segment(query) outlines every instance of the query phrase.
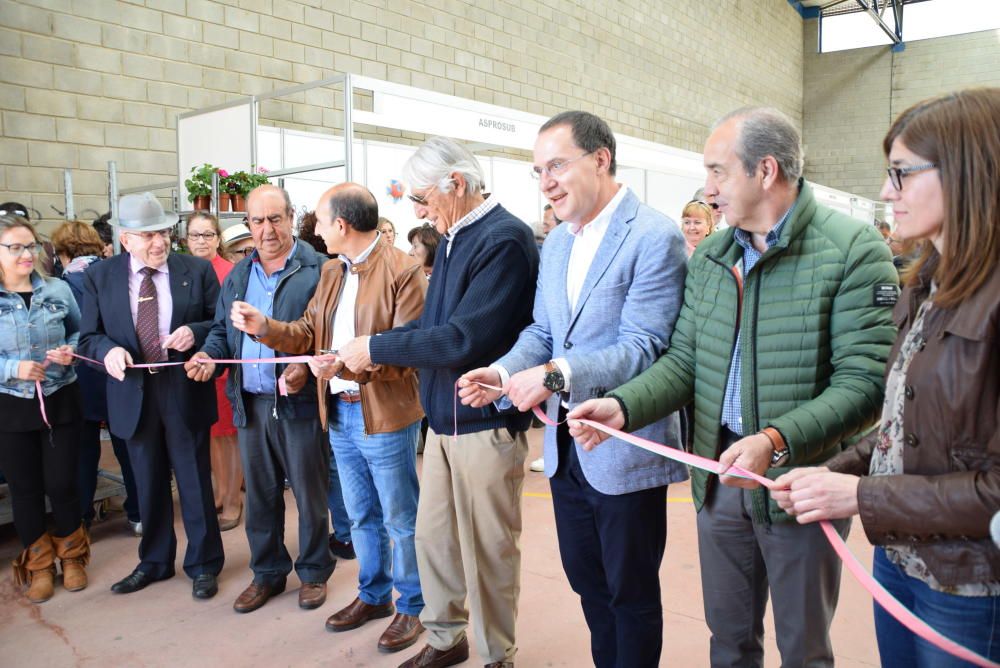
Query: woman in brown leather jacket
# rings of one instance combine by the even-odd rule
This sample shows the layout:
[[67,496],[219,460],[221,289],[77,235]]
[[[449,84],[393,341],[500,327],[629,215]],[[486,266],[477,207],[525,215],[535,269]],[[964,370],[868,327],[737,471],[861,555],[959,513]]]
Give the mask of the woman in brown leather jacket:
[[[904,290],[893,314],[899,330],[886,375],[886,390],[880,426],[859,444],[818,468],[798,469],[775,482],[791,489],[773,494],[777,502],[802,523],[857,515],[875,548],[874,577],[902,603],[943,634],[993,661],[1000,660],[1000,548],[989,539],[990,518],[1000,509],[1000,88],[972,89],[921,102],[901,114],[883,140],[890,167],[880,196],[892,205],[896,227],[894,236],[923,245],[919,258],[903,272]],[[968,665],[914,636],[876,605],[876,633],[883,665],[934,666]]]

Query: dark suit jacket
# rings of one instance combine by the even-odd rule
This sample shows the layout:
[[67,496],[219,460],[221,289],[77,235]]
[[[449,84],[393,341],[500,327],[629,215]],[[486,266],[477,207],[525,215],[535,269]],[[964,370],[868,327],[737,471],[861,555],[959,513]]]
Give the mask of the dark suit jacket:
[[[111,349],[118,346],[124,347],[138,364],[142,355],[129,305],[129,254],[125,253],[92,265],[85,271],[79,351],[83,356],[102,361]],[[173,307],[169,332],[186,324],[194,333],[195,345],[185,353],[168,350],[168,361],[185,361],[202,346],[213,322],[219,287],[218,281],[210,262],[187,255],[170,253],[167,262]],[[134,435],[141,416],[144,385],[150,375],[146,369],[127,369],[123,382],[107,376],[107,396],[110,431],[117,436],[127,440]],[[182,365],[160,370],[172,387],[170,395],[176,415],[191,425],[207,428],[217,420],[217,412],[214,383],[196,383],[187,378]]]

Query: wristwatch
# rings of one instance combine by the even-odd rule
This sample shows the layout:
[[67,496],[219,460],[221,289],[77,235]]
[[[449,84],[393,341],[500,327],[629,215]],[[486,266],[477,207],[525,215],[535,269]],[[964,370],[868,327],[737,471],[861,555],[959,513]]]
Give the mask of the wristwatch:
[[545,388],[553,392],[561,392],[565,386],[565,379],[561,371],[554,361],[549,361],[544,365],[545,374],[543,384]]
[[770,462],[770,467],[777,467],[786,463],[790,453],[786,443],[777,430],[771,427],[762,429],[760,433],[766,436],[771,442],[773,450]]

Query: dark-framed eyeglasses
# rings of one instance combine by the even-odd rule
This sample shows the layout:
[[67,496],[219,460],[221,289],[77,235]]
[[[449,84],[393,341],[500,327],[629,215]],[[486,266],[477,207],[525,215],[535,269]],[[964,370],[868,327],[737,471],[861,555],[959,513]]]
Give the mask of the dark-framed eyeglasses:
[[41,245],[36,243],[22,244],[18,243],[10,244],[0,243],[1,246],[7,249],[10,254],[16,257],[20,257],[24,252],[26,250],[33,256],[37,255],[41,250]]
[[935,169],[939,166],[934,163],[927,163],[923,164],[904,167],[888,167],[887,171],[889,179],[895,190],[902,191],[902,181],[904,177],[914,173]]
[[209,232],[201,233],[188,233],[187,238],[190,240],[199,240],[210,241],[215,239],[218,235],[213,231]]
[[244,257],[248,257],[254,252],[255,248],[254,246],[250,246],[245,248],[231,251],[232,255],[240,255]]
[[534,179],[540,180],[543,173],[552,178],[562,175],[566,172],[570,164],[596,152],[594,151],[589,151],[572,159],[562,160],[554,160],[543,167],[533,166],[531,169],[531,174]]

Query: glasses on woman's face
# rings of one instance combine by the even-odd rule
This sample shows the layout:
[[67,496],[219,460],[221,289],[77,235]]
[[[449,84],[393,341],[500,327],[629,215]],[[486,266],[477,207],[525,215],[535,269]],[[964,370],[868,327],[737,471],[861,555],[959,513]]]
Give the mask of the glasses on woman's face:
[[903,182],[903,178],[911,174],[938,168],[934,162],[906,167],[888,167],[887,172],[891,183],[896,191],[902,191]]
[[213,241],[218,235],[213,231],[209,232],[201,233],[189,233],[187,236],[188,239],[193,241],[196,240]]
[[38,243],[20,244],[21,243],[8,244],[0,243],[0,245],[7,249],[10,254],[16,257],[20,257],[26,249],[33,256],[39,254],[41,247]]

